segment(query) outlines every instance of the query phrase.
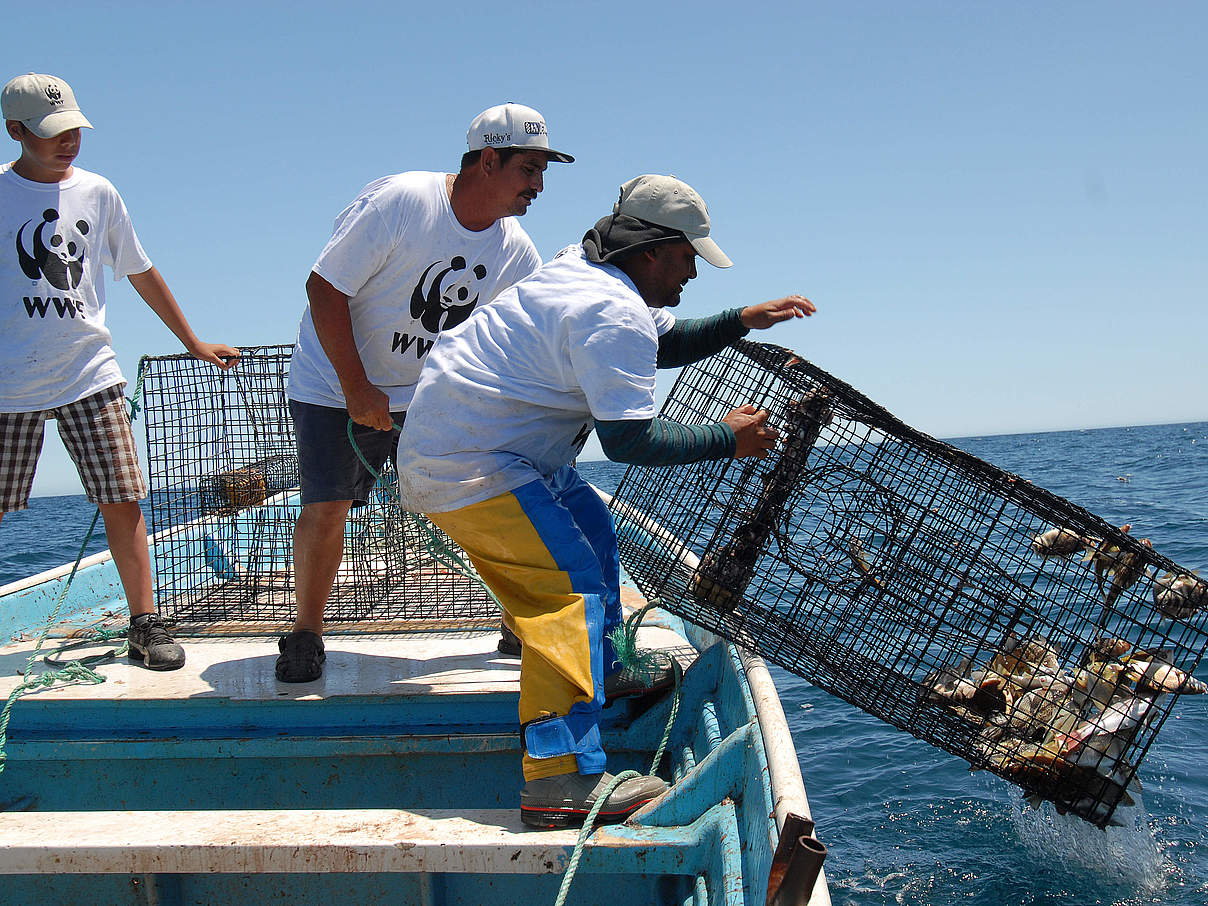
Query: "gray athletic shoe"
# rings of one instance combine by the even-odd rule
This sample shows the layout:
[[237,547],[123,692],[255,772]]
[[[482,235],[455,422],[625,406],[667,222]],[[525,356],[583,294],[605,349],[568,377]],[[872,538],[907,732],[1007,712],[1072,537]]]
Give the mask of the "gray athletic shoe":
[[149,669],[163,671],[179,669],[185,664],[185,654],[182,647],[174,641],[160,615],[155,612],[132,617],[128,631],[129,658],[140,661]]
[[[521,792],[521,817],[525,825],[541,828],[562,828],[582,825],[598,796],[613,779],[614,775],[608,773],[588,775],[570,773],[528,781]],[[667,790],[667,784],[658,777],[648,775],[624,781],[614,789],[602,806],[597,818],[597,824],[610,824],[622,821],[639,808],[657,797]]]

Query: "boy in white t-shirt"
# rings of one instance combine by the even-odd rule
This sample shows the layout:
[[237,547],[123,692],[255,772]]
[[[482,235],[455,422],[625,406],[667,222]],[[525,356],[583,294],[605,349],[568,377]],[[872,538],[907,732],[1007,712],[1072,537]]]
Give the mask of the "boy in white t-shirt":
[[98,505],[130,610],[129,651],[152,670],[181,668],[186,657],[154,609],[147,531],[138,501],[147,494],[123,397],[124,381],[105,326],[104,265],[109,265],[116,279],[127,277],[143,299],[194,356],[224,369],[234,365],[240,353],[230,346],[199,341],[163,279],[142,250],[120,195],[106,179],[72,165],[80,150],[81,128],[90,128],[66,82],[50,75],[26,74],[7,82],[0,100],[8,134],[22,146],[18,160],[0,167],[0,282],[4,295],[0,308],[0,514],[27,508],[47,418],[55,418],[66,448],[76,464],[89,500]]
[[393,452],[421,365],[438,337],[542,263],[535,247],[517,220],[543,188],[543,174],[549,162],[571,163],[575,158],[550,148],[545,121],[537,110],[511,102],[484,110],[471,124],[459,173],[406,172],[370,182],[336,220],[332,235],[306,282],[307,302],[291,363],[288,397],[298,445],[302,509],[293,534],[297,615],[291,632],[278,640],[277,679],[293,683],[318,680],[324,665],[323,615],[342,558],[345,521],[351,506],[364,504],[375,479],[348,441],[348,422],[358,449],[376,471]]

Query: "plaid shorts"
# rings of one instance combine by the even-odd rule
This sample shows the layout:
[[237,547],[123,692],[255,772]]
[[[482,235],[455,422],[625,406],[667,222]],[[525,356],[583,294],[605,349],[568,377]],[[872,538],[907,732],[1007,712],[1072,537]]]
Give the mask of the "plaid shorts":
[[59,433],[69,454],[76,465],[88,499],[96,505],[136,501],[146,496],[147,489],[138,461],[134,438],[123,393],[126,384],[119,384],[77,401],[48,410],[18,413],[0,413],[0,513],[27,508],[37,463],[43,444],[45,422],[49,417],[57,420]]

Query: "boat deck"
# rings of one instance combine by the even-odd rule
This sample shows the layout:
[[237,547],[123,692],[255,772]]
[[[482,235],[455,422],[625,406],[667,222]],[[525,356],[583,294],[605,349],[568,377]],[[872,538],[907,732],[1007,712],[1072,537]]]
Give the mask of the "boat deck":
[[[185,698],[220,698],[236,701],[261,701],[331,699],[346,696],[384,698],[473,694],[519,695],[520,660],[497,652],[498,629],[427,629],[420,631],[380,624],[368,635],[334,625],[325,635],[326,662],[323,676],[315,682],[295,684],[279,683],[274,676],[278,631],[258,631],[247,626],[216,626],[203,635],[179,635],[188,659],[180,671],[153,672],[123,657],[97,667],[106,679],[105,683],[54,687],[34,693],[38,700],[103,701],[167,700]],[[653,616],[644,620],[639,632],[640,647],[659,648],[673,653],[686,670],[695,659],[696,651],[683,637]],[[30,639],[0,647],[0,695],[7,696],[16,685],[36,640]],[[73,629],[69,623],[41,646],[45,653],[70,640]],[[70,652],[60,658],[100,653],[119,644],[115,642]],[[108,629],[125,626],[124,618],[108,622]]]

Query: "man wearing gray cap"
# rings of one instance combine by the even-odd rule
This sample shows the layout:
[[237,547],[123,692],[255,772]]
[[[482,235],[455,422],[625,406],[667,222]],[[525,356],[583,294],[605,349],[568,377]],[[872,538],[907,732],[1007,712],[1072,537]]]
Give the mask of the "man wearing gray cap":
[[318,680],[324,664],[323,613],[342,559],[345,518],[353,505],[364,505],[375,479],[348,441],[347,426],[351,418],[355,443],[376,471],[392,453],[422,364],[439,335],[463,322],[473,311],[542,263],[532,242],[516,220],[543,189],[543,175],[549,161],[571,163],[575,158],[551,148],[544,118],[533,108],[511,103],[489,108],[473,120],[467,134],[468,149],[458,173],[406,172],[371,182],[341,214],[305,285],[309,304],[302,317],[291,365],[288,395],[299,451],[302,510],[293,533],[297,615],[292,631],[281,638],[275,676],[286,683]]
[[[607,633],[620,622],[619,567],[615,533],[606,507],[571,466],[594,426],[606,455],[616,461],[654,465],[722,458],[764,457],[776,441],[765,412],[743,405],[714,425],[689,426],[655,417],[655,367],[678,367],[711,355],[751,330],[814,313],[812,302],[795,295],[697,320],[678,322],[665,310],[678,304],[683,286],[696,275],[697,254],[719,268],[732,264],[711,237],[707,208],[692,187],[672,177],[647,175],[625,183],[611,215],[600,220],[586,236],[447,333],[423,367],[397,453],[404,506],[425,513],[464,549],[500,601],[524,647],[520,697],[525,787],[521,794],[522,821],[534,827],[579,825],[613,783],[600,742],[599,722],[611,675],[620,671]],[[601,821],[619,821],[666,789],[662,779],[648,776],[625,781],[610,792],[600,810]]]

